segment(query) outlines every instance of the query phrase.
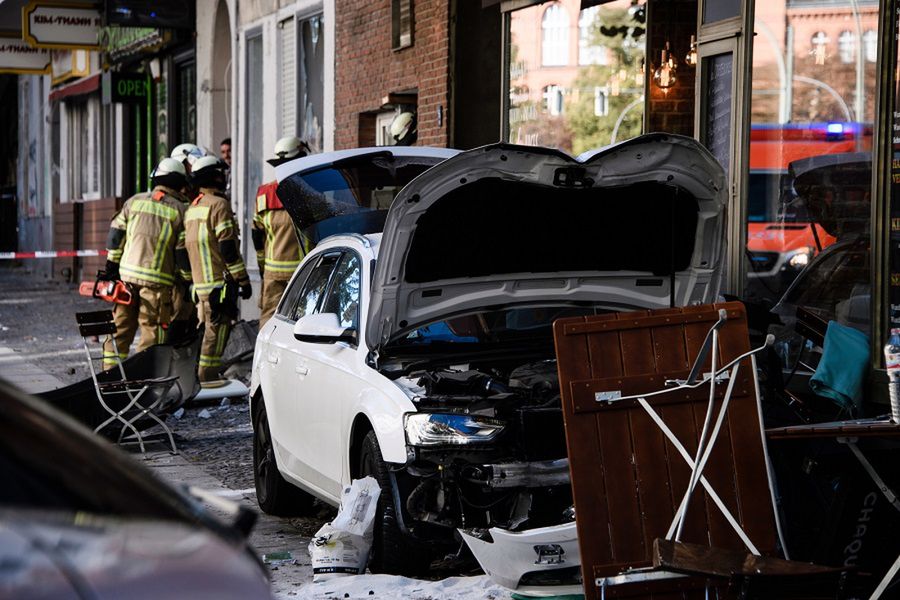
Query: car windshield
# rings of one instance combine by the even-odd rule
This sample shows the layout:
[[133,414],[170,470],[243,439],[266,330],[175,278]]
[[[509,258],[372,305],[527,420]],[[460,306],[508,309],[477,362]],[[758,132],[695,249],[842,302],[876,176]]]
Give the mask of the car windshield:
[[555,320],[566,317],[585,316],[597,314],[598,310],[585,307],[552,307],[529,307],[480,312],[439,321],[416,328],[395,342],[397,348],[423,347],[436,345],[465,347],[503,345],[509,342],[538,341],[549,342],[552,338],[552,325]]

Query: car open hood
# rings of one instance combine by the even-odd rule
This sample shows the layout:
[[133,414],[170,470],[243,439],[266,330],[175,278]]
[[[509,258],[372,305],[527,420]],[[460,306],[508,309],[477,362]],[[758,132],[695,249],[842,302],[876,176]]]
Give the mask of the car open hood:
[[368,234],[382,231],[387,208],[396,192],[422,171],[458,153],[453,149],[421,147],[379,147],[343,150],[307,156],[276,166],[276,178],[279,183],[278,196],[297,228],[301,242],[308,251],[326,236],[346,233]]
[[[723,170],[708,151],[691,138],[666,134],[648,134],[601,150],[582,162],[554,149],[497,144],[462,153],[421,174],[398,194],[388,213],[373,284],[366,337],[369,348],[377,348],[423,324],[468,312],[527,304],[598,303],[617,309],[664,307],[714,301],[719,291],[719,267],[724,251],[724,219],[727,196]],[[670,299],[670,280],[676,282]]]

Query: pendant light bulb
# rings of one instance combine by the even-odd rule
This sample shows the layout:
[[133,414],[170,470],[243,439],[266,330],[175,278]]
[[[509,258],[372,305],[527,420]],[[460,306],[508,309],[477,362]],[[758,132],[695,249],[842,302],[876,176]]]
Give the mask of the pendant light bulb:
[[653,81],[659,88],[665,91],[672,87],[676,82],[675,68],[671,66],[670,56],[666,50],[662,50],[661,55],[661,59],[659,67],[653,72]]
[[685,57],[685,63],[691,66],[696,66],[698,57],[697,52],[697,44],[695,35],[691,35],[690,48],[688,52]]

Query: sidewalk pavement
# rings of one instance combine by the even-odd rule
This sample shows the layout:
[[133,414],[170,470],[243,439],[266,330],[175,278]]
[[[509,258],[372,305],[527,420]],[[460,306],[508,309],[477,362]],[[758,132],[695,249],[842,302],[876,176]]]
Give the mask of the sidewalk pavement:
[[[312,581],[312,570],[307,551],[309,539],[298,537],[284,520],[264,514],[258,509],[254,489],[234,490],[222,486],[221,482],[204,470],[201,465],[190,461],[182,455],[173,455],[168,452],[149,452],[142,457],[138,454],[132,455],[162,478],[176,485],[199,487],[218,496],[250,508],[259,515],[250,537],[251,544],[270,569],[273,597],[280,599],[297,597],[297,589]],[[210,507],[212,512],[227,520],[226,515]]]
[[0,377],[13,384],[28,393],[35,394],[63,387],[65,383],[34,364],[29,356],[23,356],[8,347],[0,347]]

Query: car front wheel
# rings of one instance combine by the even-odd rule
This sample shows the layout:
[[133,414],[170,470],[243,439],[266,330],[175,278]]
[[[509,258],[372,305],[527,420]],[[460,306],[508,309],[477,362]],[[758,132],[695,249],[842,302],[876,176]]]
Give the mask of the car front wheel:
[[381,489],[379,497],[375,522],[373,547],[369,567],[373,573],[384,573],[402,575],[416,575],[427,571],[431,561],[429,549],[401,531],[393,502],[392,489],[388,468],[382,457],[375,431],[369,431],[363,440],[359,460],[359,472],[361,477],[371,476],[376,479]]
[[258,504],[263,511],[269,514],[280,516],[301,516],[309,514],[313,506],[314,497],[285,481],[278,470],[265,407],[261,399],[255,415],[253,433],[254,438],[253,451],[254,478]]

